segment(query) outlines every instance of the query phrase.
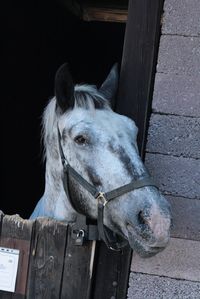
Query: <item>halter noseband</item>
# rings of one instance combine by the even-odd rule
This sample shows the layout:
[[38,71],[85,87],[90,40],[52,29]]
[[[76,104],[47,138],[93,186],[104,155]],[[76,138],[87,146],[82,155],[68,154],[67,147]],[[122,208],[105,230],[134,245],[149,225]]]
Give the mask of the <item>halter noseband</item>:
[[77,204],[74,200],[74,198],[70,196],[69,187],[69,176],[73,177],[81,186],[85,189],[97,200],[98,208],[97,225],[100,239],[102,239],[108,247],[113,250],[119,250],[127,244],[126,242],[119,241],[119,237],[114,233],[109,230],[111,229],[105,228],[103,223],[104,213],[104,207],[112,200],[124,194],[137,189],[148,186],[153,186],[159,188],[155,184],[150,176],[146,176],[142,178],[120,187],[108,192],[99,192],[99,190],[82,177],[76,170],[71,167],[64,154],[61,143],[61,134],[58,127],[58,138],[59,150],[62,163],[63,167],[63,184],[65,192],[74,209],[79,213],[83,214],[81,210],[77,205]]

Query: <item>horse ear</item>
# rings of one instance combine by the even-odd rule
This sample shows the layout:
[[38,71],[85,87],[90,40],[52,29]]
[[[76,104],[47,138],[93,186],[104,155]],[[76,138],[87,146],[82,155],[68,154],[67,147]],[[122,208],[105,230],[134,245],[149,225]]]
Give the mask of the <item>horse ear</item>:
[[117,93],[119,79],[118,64],[119,63],[115,63],[111,69],[106,79],[103,83],[99,89],[99,91],[103,94],[105,98],[111,102],[112,102],[115,97]]
[[70,73],[69,68],[67,63],[64,63],[64,64],[60,66],[56,73],[55,78],[55,94],[58,107],[60,107],[61,111],[64,113],[67,109],[74,106],[74,85],[72,77]]

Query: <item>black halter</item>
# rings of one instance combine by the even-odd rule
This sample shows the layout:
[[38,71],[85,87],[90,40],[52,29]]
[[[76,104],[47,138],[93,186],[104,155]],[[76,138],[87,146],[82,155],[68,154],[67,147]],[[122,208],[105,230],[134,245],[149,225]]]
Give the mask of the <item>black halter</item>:
[[82,212],[75,201],[75,198],[70,196],[69,189],[69,176],[73,177],[80,185],[84,188],[97,200],[98,208],[98,212],[97,223],[99,235],[100,239],[102,239],[108,247],[113,250],[119,250],[127,244],[127,241],[122,239],[114,233],[104,226],[103,222],[104,212],[104,207],[112,200],[124,194],[137,189],[147,186],[152,186],[157,187],[150,176],[147,176],[120,187],[108,192],[99,192],[96,187],[91,184],[82,177],[76,170],[71,167],[64,154],[61,143],[61,135],[58,127],[58,138],[59,150],[63,167],[63,184],[65,192],[73,207],[76,211],[82,214]]

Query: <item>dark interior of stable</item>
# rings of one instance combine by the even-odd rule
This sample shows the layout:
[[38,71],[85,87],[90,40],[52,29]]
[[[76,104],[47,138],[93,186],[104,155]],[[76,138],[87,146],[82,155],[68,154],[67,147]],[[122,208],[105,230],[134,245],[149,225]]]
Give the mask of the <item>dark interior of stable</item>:
[[22,4],[13,0],[4,2],[5,17],[3,40],[4,47],[3,62],[5,70],[3,69],[5,94],[1,101],[1,120],[3,140],[2,145],[3,150],[1,162],[1,202],[0,209],[6,214],[18,214],[24,218],[28,218],[44,191],[45,175],[41,138],[40,134],[42,113],[45,106],[54,93],[54,76],[57,69],[63,62],[69,62],[75,82],[84,82],[96,84],[101,84],[114,62],[121,61],[125,27],[125,23],[93,22],[85,22],[74,16],[60,1],[27,1]]

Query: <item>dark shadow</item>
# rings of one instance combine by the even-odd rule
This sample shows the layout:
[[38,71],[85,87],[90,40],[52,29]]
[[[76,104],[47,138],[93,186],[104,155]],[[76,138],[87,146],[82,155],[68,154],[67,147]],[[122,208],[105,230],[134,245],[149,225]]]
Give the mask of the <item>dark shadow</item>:
[[89,23],[81,21],[72,15],[57,1],[21,1],[5,1],[2,10],[5,16],[4,21],[3,43],[4,47],[3,60],[4,93],[1,102],[1,126],[3,150],[1,162],[1,200],[0,209],[6,214],[18,214],[25,218],[29,217],[36,203],[44,192],[44,180],[45,172],[42,160],[42,148],[40,140],[41,120],[42,112],[49,99],[54,93],[54,76],[57,69],[62,63],[69,61],[73,75],[76,82],[84,82],[98,84],[102,82],[113,63],[121,61],[125,24],[118,24],[94,22]]

